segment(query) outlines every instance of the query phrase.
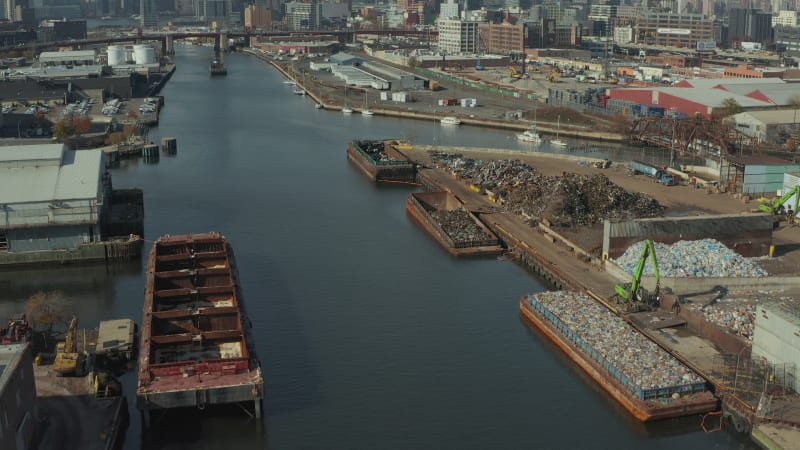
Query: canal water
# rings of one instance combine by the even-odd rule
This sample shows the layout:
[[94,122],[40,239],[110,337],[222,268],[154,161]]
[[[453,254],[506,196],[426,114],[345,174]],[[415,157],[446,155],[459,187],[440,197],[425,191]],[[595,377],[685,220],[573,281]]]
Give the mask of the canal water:
[[[258,424],[241,414],[196,417],[196,412],[165,416],[152,439],[144,439],[134,405],[135,373],[122,377],[131,403],[131,423],[124,439],[124,449],[389,449],[644,448],[754,448],[728,432],[704,434],[698,417],[643,426],[632,420],[536,332],[519,319],[518,300],[523,293],[547,289],[543,283],[515,263],[493,259],[453,259],[405,216],[404,203],[413,186],[372,184],[347,162],[345,151],[349,139],[404,137],[423,143],[517,148],[511,133],[466,127],[446,129],[435,124],[316,110],[309,98],[296,96],[268,64],[242,54],[227,55],[228,77],[209,78],[210,47],[176,46],[177,72],[163,91],[166,102],[159,127],[149,134],[153,142],[168,136],[178,138],[178,156],[162,158],[156,165],[133,160],[112,171],[114,187],[141,187],[145,194],[146,252],[159,235],[215,230],[222,232],[232,241],[267,387],[264,419]],[[63,291],[80,318],[80,326],[93,327],[102,319],[129,317],[141,321],[145,260],[115,267],[75,266],[42,270],[0,272],[0,318],[22,307],[25,298],[41,289]]]

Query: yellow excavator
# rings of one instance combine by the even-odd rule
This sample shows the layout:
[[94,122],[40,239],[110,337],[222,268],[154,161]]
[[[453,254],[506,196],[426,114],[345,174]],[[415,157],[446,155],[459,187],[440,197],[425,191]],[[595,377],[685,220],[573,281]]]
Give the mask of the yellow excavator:
[[69,324],[69,327],[64,341],[60,341],[57,345],[57,350],[54,365],[54,371],[57,376],[76,376],[80,375],[80,368],[82,364],[82,358],[76,347],[77,321],[77,317],[73,316]]
[[[651,310],[658,308],[660,301],[660,272],[658,268],[657,260],[653,241],[648,239],[644,241],[643,249],[631,282],[615,286],[616,295],[615,296],[616,301],[625,312],[634,312]],[[654,291],[650,292],[641,285],[641,280],[648,257],[650,257],[653,266],[656,283]]]

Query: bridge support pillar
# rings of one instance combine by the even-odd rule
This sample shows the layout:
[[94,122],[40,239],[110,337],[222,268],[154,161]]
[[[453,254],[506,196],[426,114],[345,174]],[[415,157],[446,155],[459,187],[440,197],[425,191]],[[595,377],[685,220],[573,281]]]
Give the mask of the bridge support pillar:
[[228,33],[220,33],[219,36],[220,43],[220,47],[222,51],[227,51],[229,50],[228,39]]
[[175,51],[174,50],[174,40],[173,36],[168,35],[165,37],[163,49],[164,54],[169,55],[174,55]]

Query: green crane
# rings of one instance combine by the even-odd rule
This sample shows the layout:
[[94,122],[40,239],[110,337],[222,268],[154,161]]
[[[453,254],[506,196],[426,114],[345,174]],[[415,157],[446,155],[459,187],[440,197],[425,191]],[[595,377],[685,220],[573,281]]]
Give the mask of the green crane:
[[[798,203],[800,203],[800,186],[795,186],[773,202],[761,204],[759,208],[761,211],[774,214],[780,214],[782,215],[787,213],[785,205],[788,201],[793,199],[792,204],[790,204],[788,210],[792,211],[792,216],[798,213]],[[788,219],[793,220],[793,216]]]
[[[644,241],[643,249],[631,282],[615,286],[616,296],[620,304],[622,304],[627,312],[634,312],[642,310],[648,310],[657,307],[659,303],[660,281],[660,275],[653,241],[648,239]],[[642,275],[649,255],[654,269],[656,281],[656,286],[654,292],[650,293],[641,284]]]

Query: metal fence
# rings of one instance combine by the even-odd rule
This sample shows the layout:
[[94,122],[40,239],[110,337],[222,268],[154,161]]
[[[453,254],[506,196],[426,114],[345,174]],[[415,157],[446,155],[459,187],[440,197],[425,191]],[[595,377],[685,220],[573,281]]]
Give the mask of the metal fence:
[[756,410],[764,394],[774,397],[782,397],[795,395],[796,369],[794,363],[787,363],[773,364],[763,359],[757,360],[747,358],[734,354],[723,354],[714,356],[711,376],[719,384],[723,386],[740,399]]

